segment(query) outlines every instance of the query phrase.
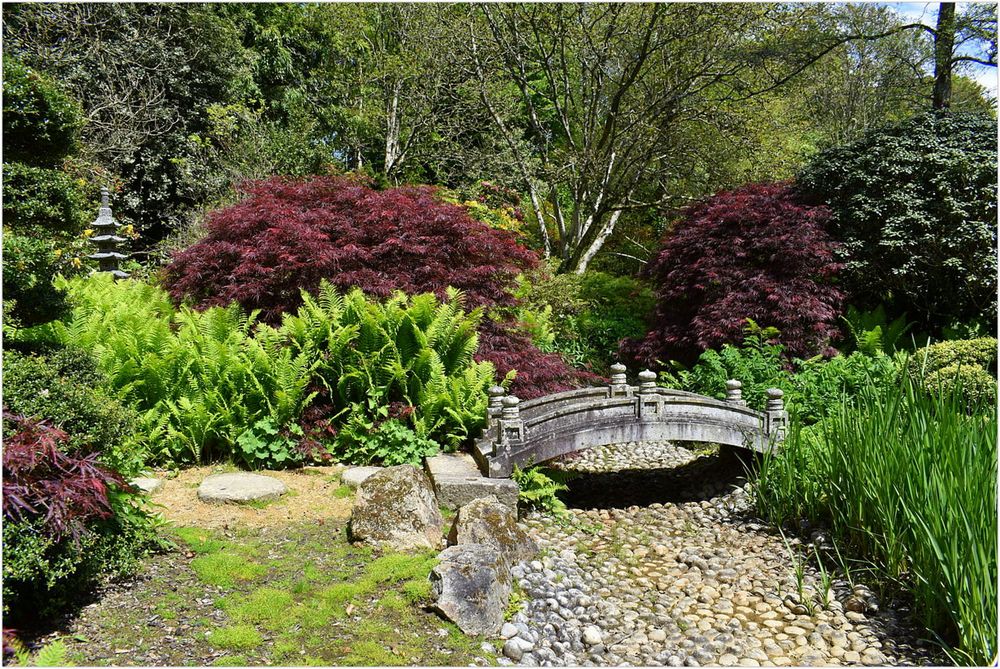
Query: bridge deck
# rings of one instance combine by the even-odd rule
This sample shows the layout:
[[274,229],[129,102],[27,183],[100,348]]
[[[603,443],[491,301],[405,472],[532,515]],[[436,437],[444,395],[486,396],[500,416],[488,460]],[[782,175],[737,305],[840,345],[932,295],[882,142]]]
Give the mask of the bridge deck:
[[613,369],[612,385],[562,392],[521,403],[516,397],[504,396],[501,388],[491,389],[488,425],[473,447],[473,455],[484,475],[492,477],[508,477],[515,466],[539,464],[557,457],[596,446],[617,443],[661,440],[717,443],[762,452],[773,449],[782,438],[787,416],[784,411],[780,390],[770,389],[767,410],[759,411],[748,408],[742,400],[739,381],[729,381],[726,401],[655,386],[655,375],[648,371],[640,374],[641,384],[633,387],[624,382],[624,368]]

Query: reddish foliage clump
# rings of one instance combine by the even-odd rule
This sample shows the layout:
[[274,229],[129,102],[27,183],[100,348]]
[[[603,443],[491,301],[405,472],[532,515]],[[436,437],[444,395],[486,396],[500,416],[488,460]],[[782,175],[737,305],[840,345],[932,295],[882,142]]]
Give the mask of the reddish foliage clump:
[[111,518],[113,512],[108,496],[110,487],[127,488],[128,484],[120,475],[99,465],[96,452],[85,456],[68,455],[61,450],[68,438],[66,433],[43,422],[18,416],[5,415],[4,419],[13,422],[16,430],[3,446],[3,514],[6,521],[25,522],[42,519],[44,534],[57,541],[70,536],[77,540],[85,530],[89,521]]
[[541,352],[525,333],[505,324],[487,321],[480,328],[480,343],[476,359],[489,361],[497,368],[500,379],[511,369],[517,369],[517,375],[510,391],[522,399],[529,399],[579,387],[586,383],[604,383],[604,379],[594,374],[575,369],[566,364],[558,354]]
[[644,272],[656,287],[657,303],[650,330],[644,339],[626,346],[628,354],[647,364],[674,359],[691,363],[703,350],[742,340],[747,317],[764,327],[772,326],[780,330],[779,340],[791,356],[807,357],[826,350],[830,339],[838,333],[834,322],[844,295],[831,283],[841,266],[833,259],[837,246],[824,227],[830,215],[826,207],[805,205],[795,199],[788,184],[754,184],[716,195],[689,208],[683,220],[663,239],[661,250]]
[[342,177],[316,177],[305,181],[277,178],[244,185],[245,200],[209,215],[207,237],[176,255],[165,269],[165,281],[175,301],[190,297],[201,306],[225,305],[235,301],[248,310],[260,309],[262,319],[272,323],[301,304],[300,289],[315,292],[324,277],[340,289],[359,287],[371,296],[388,297],[395,289],[410,294],[433,292],[443,298],[449,285],[465,292],[467,308],[511,304],[513,300],[508,288],[515,275],[538,264],[535,253],[517,243],[512,233],[490,228],[470,218],[463,208],[436,200],[433,188],[412,186],[376,191],[359,180]]
[[[512,306],[517,301],[509,290],[517,273],[538,266],[537,254],[519,244],[511,232],[494,229],[471,218],[463,207],[437,201],[433,188],[413,186],[377,191],[359,180],[343,177],[316,177],[305,181],[279,178],[244,185],[245,200],[209,215],[207,237],[176,255],[165,269],[165,282],[174,301],[192,298],[200,308],[236,302],[247,310],[260,309],[263,321],[274,323],[301,304],[300,289],[315,292],[322,278],[344,290],[357,286],[372,296],[387,297],[397,289],[409,294],[432,292],[443,298],[449,285],[464,291],[466,308]],[[586,379],[553,354],[542,354],[525,336],[510,327],[485,320],[477,358],[493,361],[501,377],[512,368],[519,370],[512,391],[527,398],[573,387]]]

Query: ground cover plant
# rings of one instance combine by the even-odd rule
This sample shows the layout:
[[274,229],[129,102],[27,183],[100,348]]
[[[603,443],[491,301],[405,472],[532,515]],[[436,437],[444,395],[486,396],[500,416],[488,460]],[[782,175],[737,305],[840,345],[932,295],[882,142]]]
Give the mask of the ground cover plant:
[[[481,648],[483,639],[463,635],[457,628],[422,608],[430,600],[428,574],[435,562],[432,554],[381,553],[349,544],[342,523],[285,526],[277,532],[245,527],[224,531],[184,525],[170,531],[180,550],[153,558],[147,568],[152,578],[136,584],[132,592],[118,594],[118,604],[99,608],[76,633],[85,635],[101,629],[103,637],[101,645],[70,643],[69,660],[88,665],[118,660],[113,649],[133,648],[140,657],[158,658],[155,664],[176,665],[194,661],[204,665],[322,665],[331,666],[468,665],[476,658],[493,657]],[[137,624],[152,617],[156,624]]]
[[754,499],[760,514],[778,524],[808,520],[813,526],[828,527],[843,553],[865,561],[872,572],[892,591],[910,593],[915,616],[942,640],[957,663],[980,665],[991,662],[996,653],[997,615],[996,402],[978,403],[970,414],[968,400],[957,386],[951,394],[929,393],[906,373],[895,384],[869,384],[811,428],[795,423],[780,454],[763,458]]
[[33,336],[90,351],[120,399],[140,411],[137,439],[152,463],[198,462],[223,456],[251,467],[296,465],[317,458],[337,457],[356,462],[415,462],[439,446],[452,449],[480,428],[485,412],[486,388],[495,382],[492,364],[473,361],[481,311],[464,312],[462,295],[450,290],[447,303],[429,294],[408,298],[400,294],[378,303],[356,290],[343,294],[324,282],[315,298],[303,293],[301,307],[275,327],[243,313],[237,305],[197,311],[185,306],[175,309],[164,291],[139,282],[116,282],[105,276],[62,282],[74,306],[70,320],[53,322],[34,331]]

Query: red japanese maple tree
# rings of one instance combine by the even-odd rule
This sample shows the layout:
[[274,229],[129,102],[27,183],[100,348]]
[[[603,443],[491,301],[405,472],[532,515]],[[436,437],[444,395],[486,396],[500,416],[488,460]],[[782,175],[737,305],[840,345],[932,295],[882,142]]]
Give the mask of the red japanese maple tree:
[[[165,284],[176,302],[189,298],[202,307],[238,302],[246,310],[260,309],[262,320],[274,323],[301,304],[300,290],[316,291],[322,278],[345,290],[355,286],[377,297],[388,297],[395,289],[411,294],[432,292],[443,298],[448,285],[464,291],[466,308],[510,306],[517,302],[510,290],[516,275],[539,264],[536,253],[519,244],[512,233],[490,227],[471,218],[462,207],[438,201],[432,187],[410,186],[377,191],[358,177],[316,177],[304,180],[277,177],[243,185],[244,200],[208,215],[208,236],[174,256],[164,272]],[[557,355],[540,353],[513,325],[485,321],[478,357],[495,363],[501,376],[514,367],[519,373],[513,389],[524,398],[568,388],[581,377]]]
[[716,195],[689,208],[684,218],[664,237],[660,251],[644,272],[656,287],[657,303],[647,337],[626,347],[634,357],[648,364],[673,359],[691,363],[703,350],[741,341],[747,318],[780,331],[779,340],[790,355],[805,357],[824,351],[837,332],[835,321],[843,296],[834,279],[840,266],[834,256],[837,245],[824,228],[830,212],[823,206],[808,206],[795,199],[788,184],[752,184]]

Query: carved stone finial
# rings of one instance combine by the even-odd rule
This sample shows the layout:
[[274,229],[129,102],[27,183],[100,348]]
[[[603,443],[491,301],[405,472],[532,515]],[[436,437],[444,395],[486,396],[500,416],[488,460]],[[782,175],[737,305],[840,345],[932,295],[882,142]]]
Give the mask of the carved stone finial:
[[650,370],[647,369],[640,372],[638,376],[640,382],[639,385],[640,392],[648,392],[655,388],[657,375]]
[[726,401],[733,403],[742,403],[742,383],[739,381],[734,379],[726,381]]
[[519,407],[520,399],[513,395],[508,395],[502,398],[502,419],[519,419]]
[[627,371],[626,366],[620,363],[616,363],[610,366],[611,373],[611,386],[623,386],[627,384],[626,370]]
[[766,410],[769,411],[784,411],[783,400],[783,390],[776,388],[770,388],[766,390],[767,401]]
[[100,190],[101,194],[101,208],[109,208],[109,191],[106,186],[102,186]]
[[491,386],[487,391],[488,398],[487,413],[488,419],[494,419],[500,415],[502,408],[502,399],[506,392],[502,386]]

